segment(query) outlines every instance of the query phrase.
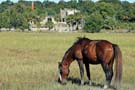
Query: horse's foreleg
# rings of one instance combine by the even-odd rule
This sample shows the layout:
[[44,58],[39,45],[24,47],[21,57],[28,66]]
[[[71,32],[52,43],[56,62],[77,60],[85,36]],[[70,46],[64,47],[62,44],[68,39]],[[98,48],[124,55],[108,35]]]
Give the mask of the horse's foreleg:
[[106,82],[104,86],[104,89],[110,88],[109,87],[112,79],[113,73],[112,69],[109,68],[108,64],[102,64],[103,69],[105,73],[106,78]]
[[80,69],[81,81],[81,85],[85,84],[84,83],[84,71],[83,60],[78,60],[79,69]]
[[90,75],[90,71],[89,64],[85,64],[86,71],[89,82],[89,85],[92,85],[91,76]]

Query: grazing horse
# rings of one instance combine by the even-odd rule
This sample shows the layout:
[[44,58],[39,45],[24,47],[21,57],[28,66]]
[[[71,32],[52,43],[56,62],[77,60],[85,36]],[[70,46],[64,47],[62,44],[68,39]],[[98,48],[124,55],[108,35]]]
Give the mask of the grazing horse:
[[119,86],[121,80],[122,74],[122,56],[120,48],[116,44],[112,44],[112,43],[106,40],[91,40],[87,38],[83,37],[84,38],[78,38],[78,39],[65,53],[62,60],[59,64],[58,68],[59,72],[59,79],[58,79],[60,83],[65,84],[66,84],[67,78],[69,74],[70,70],[69,69],[70,64],[75,60],[77,61],[79,66],[81,78],[81,84],[84,84],[84,65],[82,64],[85,64],[86,72],[87,72],[87,76],[89,80],[89,84],[91,85],[92,84],[90,76],[90,73],[89,64],[101,64],[102,67],[106,77],[106,82],[104,86],[104,89],[108,88],[111,82],[113,75],[113,64],[115,60],[116,62],[116,66],[115,85],[116,90]]

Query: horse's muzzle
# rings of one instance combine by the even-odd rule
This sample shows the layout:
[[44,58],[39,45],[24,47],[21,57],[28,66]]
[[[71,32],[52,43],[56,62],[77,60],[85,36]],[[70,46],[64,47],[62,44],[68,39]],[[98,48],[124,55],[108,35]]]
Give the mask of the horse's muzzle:
[[63,85],[66,85],[67,84],[67,80],[62,80],[61,82],[60,78],[58,78],[58,82]]

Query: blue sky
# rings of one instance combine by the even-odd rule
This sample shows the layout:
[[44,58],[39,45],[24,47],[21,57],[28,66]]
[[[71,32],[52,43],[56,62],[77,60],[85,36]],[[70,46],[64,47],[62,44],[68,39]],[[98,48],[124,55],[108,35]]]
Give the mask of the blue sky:
[[[28,1],[39,1],[43,2],[45,0],[25,0]],[[135,2],[135,0],[120,0],[123,1]],[[59,2],[59,0],[48,0],[51,1]],[[12,0],[10,1],[16,2],[19,0]],[[4,1],[7,1],[5,0],[0,0],[0,3]],[[64,0],[67,1],[71,1],[69,0]],[[92,0],[95,1],[99,1],[97,0]]]

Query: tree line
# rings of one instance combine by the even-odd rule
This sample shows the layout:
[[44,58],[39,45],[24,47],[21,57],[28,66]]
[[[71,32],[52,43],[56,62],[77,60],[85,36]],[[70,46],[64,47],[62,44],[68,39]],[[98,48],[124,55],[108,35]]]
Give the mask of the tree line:
[[76,21],[80,19],[84,19],[85,23],[83,30],[85,32],[100,32],[101,29],[110,30],[120,30],[122,29],[135,30],[135,3],[129,3],[128,1],[112,0],[99,0],[98,2],[94,2],[90,0],[71,0],[67,2],[66,2],[63,0],[61,0],[57,3],[48,0],[44,0],[43,2],[38,1],[34,1],[34,6],[35,4],[34,10],[32,10],[31,5],[32,1],[19,0],[17,3],[13,3],[12,1],[8,0],[3,2],[0,5],[0,28],[13,28],[17,29],[19,28],[20,30],[29,29],[29,21],[31,20],[35,21],[34,22],[37,26],[39,25],[41,20],[47,15],[51,15],[55,17],[55,20],[59,21],[60,19],[60,9],[68,8],[71,9],[75,9],[80,10],[80,13],[73,15],[71,15],[67,17],[67,21],[70,22]]

